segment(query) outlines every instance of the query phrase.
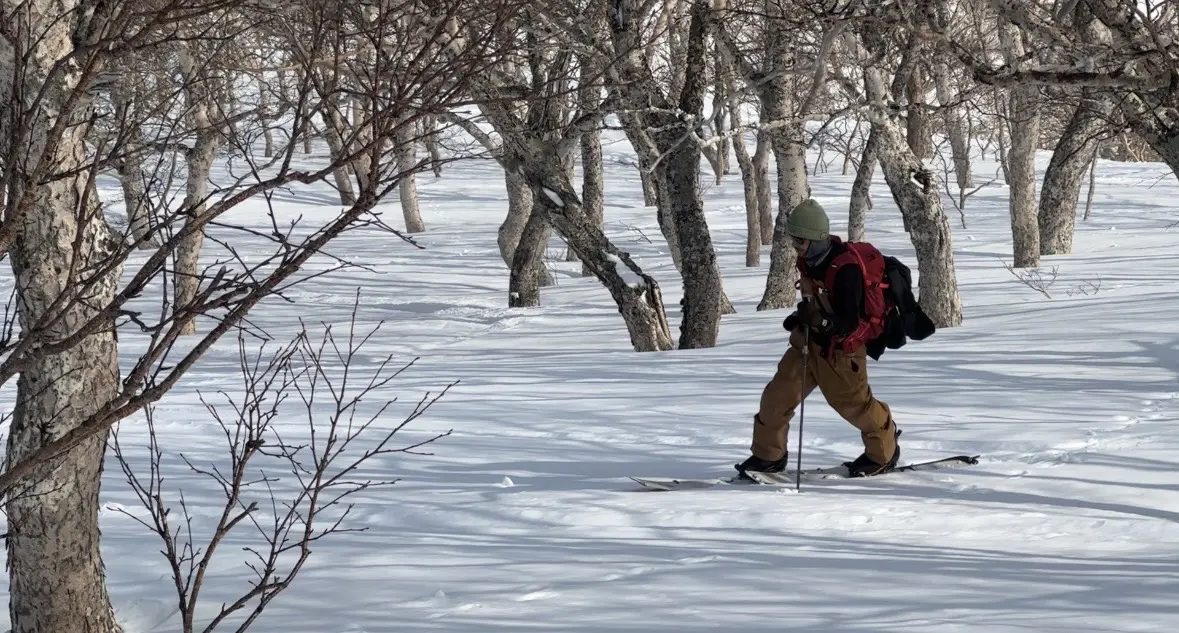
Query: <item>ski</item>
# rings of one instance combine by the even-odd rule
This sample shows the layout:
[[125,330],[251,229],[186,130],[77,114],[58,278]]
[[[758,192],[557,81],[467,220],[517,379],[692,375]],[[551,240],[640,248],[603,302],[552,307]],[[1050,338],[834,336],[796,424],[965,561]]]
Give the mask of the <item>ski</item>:
[[[958,455],[939,459],[903,465],[874,477],[877,477],[902,472],[925,471],[959,467],[977,464],[980,456]],[[759,484],[779,486],[795,484],[795,475],[791,472],[766,473],[764,472],[748,471],[747,475]],[[835,467],[803,470],[803,479],[852,479],[846,464]]]
[[[757,484],[768,486],[779,486],[794,485],[796,478],[795,472],[790,471],[775,473],[748,471],[749,479],[736,476],[721,478],[664,478],[628,477],[632,480],[641,485],[643,490],[660,491],[704,489],[728,486],[737,486]],[[945,469],[977,464],[980,456],[959,455],[922,462],[907,464],[877,476],[887,475],[891,473]],[[803,469],[801,479],[807,481],[830,479],[851,479],[846,465],[808,469]]]

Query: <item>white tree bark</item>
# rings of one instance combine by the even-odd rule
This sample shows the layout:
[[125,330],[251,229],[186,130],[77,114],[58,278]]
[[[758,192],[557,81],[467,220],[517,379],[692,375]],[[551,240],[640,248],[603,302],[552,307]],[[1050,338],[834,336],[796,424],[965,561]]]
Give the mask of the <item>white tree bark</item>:
[[[206,68],[199,67],[188,42],[179,42],[178,52],[190,125],[194,132],[193,145],[185,152],[187,176],[185,196],[182,207],[186,216],[190,218],[200,215],[205,210],[208,197],[211,168],[222,137],[220,127],[213,122],[214,113],[217,109]],[[191,233],[179,243],[176,253],[173,312],[180,313],[190,310],[199,290],[200,283],[199,258],[204,239],[204,230]],[[191,335],[196,333],[196,319],[187,322],[182,329],[182,334]]]
[[426,228],[421,216],[416,187],[416,171],[417,161],[415,145],[413,138],[412,126],[403,126],[401,131],[395,135],[397,164],[397,168],[401,175],[401,180],[397,186],[407,233],[411,234],[425,232]]
[[879,135],[873,131],[869,131],[867,138],[851,191],[849,207],[848,241],[863,241],[866,233],[866,214],[873,207],[870,193],[870,189],[877,162]]
[[939,63],[935,68],[934,75],[937,99],[944,116],[945,127],[950,140],[952,156],[957,182],[960,192],[974,187],[969,154],[970,141],[962,106],[958,104],[959,97],[952,88],[949,79],[948,70],[945,63]]
[[[38,348],[72,335],[114,297],[121,267],[113,264],[99,274],[121,241],[104,223],[92,186],[88,186],[85,116],[78,116],[90,100],[84,88],[75,94],[82,78],[81,58],[70,58],[77,40],[86,45],[88,33],[75,33],[79,2],[0,0],[0,14],[20,20],[26,29],[13,43],[0,40],[0,62],[24,57],[29,65],[16,73],[27,101],[19,105],[37,112],[21,132],[27,145],[14,162],[5,165],[4,197],[16,213],[5,220],[17,223],[9,259],[14,275],[22,339],[35,338]],[[12,633],[71,631],[114,633],[119,631],[107,593],[99,543],[98,509],[105,436],[100,436],[38,468],[25,485],[6,496],[9,609]],[[48,442],[75,428],[115,394],[120,383],[113,316],[75,345],[58,353],[34,352],[20,373],[7,447],[7,464],[16,464]],[[0,91],[5,106],[12,107],[8,83]],[[78,173],[46,180],[44,166],[54,173]],[[70,122],[55,134],[52,129],[61,118]],[[0,73],[12,78],[13,68],[2,68]],[[45,99],[34,105],[38,93]]]
[[442,176],[443,160],[441,149],[438,142],[437,117],[433,116],[428,116],[423,118],[423,127],[425,134],[423,138],[423,142],[430,157],[431,170],[436,178]]
[[[347,155],[344,139],[347,132],[347,120],[341,110],[343,104],[336,100],[323,108],[324,130],[324,137],[329,149],[329,154],[333,162],[338,162],[340,158]],[[347,164],[340,163],[333,171],[333,177],[342,205],[353,205],[356,201],[356,193]]]
[[[152,228],[151,205],[147,197],[147,179],[142,166],[144,155],[143,151],[124,152],[115,163],[116,172],[123,192],[125,208],[131,238],[138,243],[140,249],[151,249],[158,247],[158,241],[150,233]],[[111,97],[117,113],[124,121],[129,118],[130,103],[127,93],[117,88],[111,91]],[[132,137],[139,142],[142,136],[137,128]]]
[[769,158],[771,151],[771,143],[768,132],[759,129],[756,139],[756,144],[753,159],[754,172],[757,189],[757,200],[761,239],[761,244],[765,246],[772,245],[774,220],[771,183],[769,175]]
[[907,140],[911,149],[918,158],[924,160],[933,157],[934,150],[932,140],[932,123],[927,104],[928,84],[925,73],[925,61],[923,55],[914,66],[909,74],[905,87],[905,92],[908,102],[906,122],[907,126]]
[[722,76],[729,102],[728,109],[731,129],[738,131],[732,137],[732,146],[741,172],[747,223],[746,258],[745,265],[749,267],[760,267],[760,250],[762,245],[761,220],[759,212],[757,172],[741,131],[743,124],[740,112],[740,96],[736,89],[736,84],[734,74],[730,66],[718,61],[717,70]]
[[794,41],[783,5],[775,0],[766,0],[764,7],[768,17],[764,33],[764,53],[760,81],[746,72],[746,79],[755,87],[761,106],[761,126],[767,128],[777,167],[777,193],[778,213],[773,227],[770,263],[765,290],[756,310],[783,309],[795,304],[797,275],[794,252],[786,229],[789,214],[809,193],[805,161],[804,114],[799,110],[803,107],[787,77],[796,64],[796,52],[790,43]]
[[259,98],[258,106],[259,108],[259,122],[263,129],[264,147],[264,157],[269,158],[273,157],[275,149],[274,144],[274,136],[271,121],[271,97],[269,87],[260,75],[256,82]]
[[[1014,86],[1010,91],[1006,124],[1009,130],[1010,144],[1007,155],[1008,181],[1010,192],[1009,202],[1013,241],[1013,266],[1018,269],[1039,266],[1040,249],[1037,210],[1035,156],[1039,138],[1040,116],[1040,101],[1039,86],[1032,84]],[[1003,25],[1000,29],[1000,37],[1008,64],[1013,64],[1024,56],[1025,48],[1019,29],[1012,25]]]

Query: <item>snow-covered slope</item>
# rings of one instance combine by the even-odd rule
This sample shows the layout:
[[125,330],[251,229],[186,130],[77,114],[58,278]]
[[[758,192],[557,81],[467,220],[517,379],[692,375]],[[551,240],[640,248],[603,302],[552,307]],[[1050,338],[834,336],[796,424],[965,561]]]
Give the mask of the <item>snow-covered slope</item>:
[[[1094,217],[1078,224],[1074,255],[1044,258],[1058,274],[1047,298],[1012,277],[1006,189],[999,181],[969,199],[964,229],[950,207],[965,322],[870,364],[873,391],[890,405],[902,430],[905,462],[959,453],[982,454],[981,464],[967,469],[805,485],[802,491],[749,487],[663,493],[640,492],[627,475],[725,477],[748,452],[752,412],[785,344],[781,311],[756,313],[766,270],[743,267],[744,212],[738,175],[706,190],[706,204],[728,295],[739,312],[724,318],[719,345],[711,349],[636,355],[606,290],[551,251],[559,285],[545,290],[541,309],[507,310],[507,272],[497,256],[495,231],[505,212],[502,175],[492,161],[453,164],[440,179],[418,180],[427,231],[417,251],[378,231],[351,233],[331,250],[371,269],[315,279],[290,293],[299,303],[267,302],[254,318],[278,338],[295,331],[298,319],[339,323],[348,317],[355,287],[362,286],[361,325],[387,322],[358,365],[363,373],[388,354],[418,363],[378,395],[402,397],[384,424],[395,424],[424,392],[462,381],[427,414],[394,439],[405,445],[453,429],[423,455],[393,454],[371,462],[368,478],[400,478],[398,485],[360,495],[350,525],[369,529],[317,542],[310,564],[253,629],[278,632],[381,631],[417,632],[880,631],[1173,631],[1179,618],[1179,282],[1179,187],[1162,165],[1100,162]],[[183,490],[200,530],[215,520],[220,489],[185,468],[177,452],[200,464],[223,460],[222,437],[195,394],[240,389],[234,341],[226,341],[155,413],[165,447],[169,490]],[[143,527],[113,509],[102,518],[111,592],[129,633],[177,630],[175,600],[159,545]],[[606,221],[609,235],[661,281],[670,316],[678,323],[679,283],[632,167],[608,163]],[[830,465],[859,454],[859,435],[816,395],[807,404],[804,466]],[[246,588],[245,530],[210,571],[205,617]],[[868,240],[917,266],[886,187],[876,184]],[[843,233],[851,177],[829,172],[812,176],[814,192]],[[279,200],[284,214],[332,212],[330,189]],[[135,500],[112,461],[104,486],[108,503],[132,509]],[[124,422],[119,436],[132,455],[145,460],[143,423]],[[236,214],[239,221],[267,223],[258,206]],[[630,147],[615,141],[606,155],[625,158]],[[399,226],[399,210],[393,200],[385,207],[391,223]],[[981,180],[994,175],[993,162],[975,167]],[[295,409],[284,423],[300,429],[304,421]]]

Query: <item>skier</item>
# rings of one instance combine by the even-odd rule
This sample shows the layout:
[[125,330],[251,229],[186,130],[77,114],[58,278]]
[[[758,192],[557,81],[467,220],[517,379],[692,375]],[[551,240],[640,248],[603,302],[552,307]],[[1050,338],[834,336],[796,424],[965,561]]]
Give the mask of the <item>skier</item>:
[[[763,391],[758,412],[755,416],[750,458],[735,466],[743,478],[746,470],[781,473],[786,467],[788,425],[802,399],[818,386],[831,407],[860,431],[865,452],[847,465],[852,477],[878,475],[896,467],[901,452],[896,440],[899,433],[887,405],[873,396],[867,380],[866,344],[883,333],[883,314],[871,313],[882,310],[882,278],[883,265],[879,251],[865,243],[846,243],[829,233],[829,219],[819,202],[809,198],[793,209],[788,219],[788,230],[796,253],[803,298],[796,311],[785,319],[782,326],[790,332],[790,345],[779,363],[776,372]],[[865,283],[865,274],[876,277]],[[804,345],[809,355],[804,364]]]

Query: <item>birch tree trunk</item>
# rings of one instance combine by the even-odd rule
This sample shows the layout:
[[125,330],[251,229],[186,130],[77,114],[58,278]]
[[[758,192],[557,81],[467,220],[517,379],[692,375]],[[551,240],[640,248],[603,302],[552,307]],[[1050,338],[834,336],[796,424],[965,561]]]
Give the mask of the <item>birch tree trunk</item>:
[[806,197],[807,188],[805,154],[805,146],[799,138],[782,138],[782,131],[774,131],[773,138],[774,152],[778,168],[778,214],[774,225],[771,252],[771,259],[766,288],[757,310],[766,310],[788,308],[794,304],[796,296],[795,282],[798,276],[794,251],[790,243],[787,227],[790,212]]
[[927,107],[926,98],[928,88],[924,70],[924,64],[919,62],[912,68],[905,86],[905,92],[908,102],[906,122],[907,126],[907,141],[914,154],[922,161],[933,157],[932,131],[931,118]]
[[415,145],[412,139],[412,126],[403,126],[402,130],[395,135],[397,166],[398,170],[402,175],[397,187],[407,233],[411,234],[425,232],[426,228],[422,219],[418,202],[416,183],[416,169],[417,161]]
[[869,131],[862,155],[851,190],[849,209],[848,236],[848,241],[863,241],[866,233],[866,214],[873,207],[870,195],[870,189],[876,166],[879,141],[879,135],[873,130]]
[[158,247],[158,241],[151,236],[151,206],[146,197],[145,174],[142,168],[142,154],[133,154],[122,158],[116,162],[116,169],[123,194],[131,237],[139,244],[138,248],[147,250]]
[[[1039,87],[1033,84],[1015,86],[1010,89],[1008,114],[1006,124],[1009,130],[1010,142],[1007,158],[1010,194],[1009,202],[1013,240],[1014,268],[1038,267],[1040,258],[1039,227],[1037,216],[1035,153],[1038,144],[1040,120],[1040,100]],[[999,29],[1007,62],[1013,65],[1024,56],[1025,47],[1018,29],[1010,25],[1004,25]]]
[[[75,44],[92,45],[86,38],[102,36],[77,30],[78,2],[0,0],[0,12],[25,26],[18,37],[0,43],[0,62],[22,60],[28,65],[3,71],[23,83],[24,107],[36,109],[23,135],[27,145],[5,166],[5,195],[16,214],[5,219],[17,225],[9,254],[17,293],[16,306],[21,339],[36,338],[38,348],[66,339],[114,299],[121,266],[111,265],[105,273],[98,273],[120,245],[118,237],[106,226],[88,175],[86,108],[89,102],[78,58],[71,59]],[[109,598],[100,551],[99,498],[105,441],[104,434],[37,468],[27,481],[5,497],[9,611],[12,633],[76,632],[119,633]],[[77,344],[59,352],[34,351],[20,372],[7,444],[6,464],[12,465],[78,426],[116,395],[120,380],[113,315]],[[4,81],[0,79],[0,97],[7,106],[14,99]],[[74,174],[46,180],[37,163],[41,162],[56,174]],[[44,88],[43,100],[35,105],[32,100]],[[64,118],[66,124],[54,133],[55,124]]]
[[950,224],[942,206],[937,174],[925,168],[908,147],[903,128],[891,115],[883,72],[878,68],[864,68],[865,86],[874,135],[879,137],[878,159],[895,201],[901,211],[906,229],[915,248],[919,275],[919,301],[922,308],[938,327],[952,327],[961,324],[962,311],[953,256]]
[[934,76],[937,99],[944,114],[944,122],[950,142],[956,180],[960,191],[966,191],[974,186],[969,155],[970,141],[962,108],[958,103],[959,97],[951,88],[946,63],[939,63],[935,70]]
[[617,58],[615,66],[620,79],[619,94],[624,104],[640,114],[641,126],[635,132],[648,135],[661,157],[655,171],[664,188],[660,193],[659,206],[664,226],[673,231],[681,251],[681,274],[684,290],[682,302],[683,314],[679,344],[681,348],[713,347],[716,343],[722,309],[732,307],[724,297],[714,249],[705,216],[699,182],[701,152],[699,143],[693,141],[701,122],[706,71],[704,60],[705,20],[709,6],[702,0],[692,3],[683,68],[683,87],[673,101],[664,94],[642,59],[637,20],[642,20],[626,7],[617,6],[611,18],[611,38]]
[[427,152],[430,157],[430,164],[432,172],[436,178],[442,176],[443,160],[442,153],[438,141],[438,120],[435,115],[423,117],[422,124],[424,132],[423,139],[423,143]]
[[1040,253],[1044,255],[1067,254],[1071,252],[1081,185],[1102,132],[1107,125],[1114,105],[1106,98],[1089,93],[1083,97],[1062,133],[1045,173],[1041,194],[1038,220],[1040,236]]
[[770,126],[769,134],[777,166],[778,213],[773,230],[770,265],[765,290],[756,310],[783,309],[791,306],[795,303],[797,273],[794,250],[791,246],[787,229],[788,216],[795,206],[807,197],[809,190],[807,181],[802,113],[795,112],[799,106],[792,87],[785,80],[795,62],[794,52],[790,46],[791,38],[781,5],[773,0],[766,0],[767,15],[764,69],[767,79],[759,86],[758,95],[761,104],[762,126]]
[[[130,235],[140,249],[152,249],[158,246],[159,241],[151,235],[152,226],[151,205],[147,197],[147,180],[143,167],[144,152],[125,152],[114,164],[123,194]],[[126,92],[117,87],[110,92],[119,120],[129,120],[131,103]],[[138,128],[131,134],[137,143],[142,144],[142,134]]]
[[271,114],[271,96],[267,86],[263,78],[259,76],[256,83],[259,96],[259,121],[263,128],[264,146],[264,158],[274,157],[274,136],[270,118]]
[[[604,222],[604,184],[603,157],[600,128],[597,124],[590,129],[582,132],[579,141],[580,154],[582,169],[582,208],[589,222],[600,229]],[[593,61],[583,56],[580,60],[581,70],[581,84],[578,89],[578,103],[580,111],[584,113],[596,111],[601,107],[601,87],[593,81]],[[592,272],[587,264],[582,264],[582,276],[591,276]]]
[[[206,71],[198,68],[189,44],[181,42],[178,50],[186,100],[191,124],[196,133],[193,146],[185,152],[187,176],[183,211],[190,219],[203,213],[209,193],[209,182],[212,165],[222,136],[211,119],[216,108]],[[199,259],[205,233],[201,230],[184,237],[177,246],[174,280],[174,296],[173,311],[178,314],[190,309],[199,291],[200,282]],[[191,335],[196,333],[196,320],[192,319],[182,327],[182,334]]]
[[[330,156],[333,162],[336,162],[342,157],[347,155],[343,137],[347,128],[346,120],[340,111],[338,104],[331,104],[324,108],[323,117],[325,122],[324,129],[324,137],[329,149]],[[346,163],[340,163],[333,169],[333,177],[342,205],[349,206],[356,202],[356,192]]]
[[619,113],[618,117],[630,141],[636,152],[641,185],[644,196],[644,204],[648,207],[656,207],[658,203],[658,190],[659,186],[653,173],[652,168],[659,153],[651,144],[649,137],[642,130],[642,124],[638,116],[632,113]]
[[501,256],[506,266],[511,270],[515,254],[515,250],[520,241],[533,210],[533,202],[532,191],[525,179],[517,170],[505,168],[505,179],[508,201],[508,214],[498,230],[497,242]]
[[554,166],[553,161],[547,161],[539,154],[528,161],[526,173],[517,175],[527,179],[525,185],[542,193],[534,198],[534,215],[540,215],[543,221],[555,227],[582,261],[610,292],[624,320],[635,351],[665,351],[674,347],[660,289],[656,280],[643,272],[626,253],[613,245],[600,229],[588,221],[571,186]]
[[729,101],[728,108],[731,129],[737,131],[732,137],[732,146],[741,172],[747,223],[746,258],[745,263],[746,267],[758,267],[760,263],[760,250],[762,245],[761,224],[758,201],[759,196],[757,175],[753,160],[746,146],[742,129],[743,124],[740,113],[740,102],[736,87],[732,69],[718,62],[718,73],[722,74]]
[[537,192],[534,191],[530,214],[522,230],[520,238],[514,249],[510,268],[509,291],[509,300],[508,304],[510,308],[535,307],[540,305],[540,291],[542,280],[543,257],[547,246],[549,225],[545,214],[537,212],[536,207]]
[[762,246],[772,245],[773,241],[773,233],[774,219],[769,172],[769,160],[771,143],[768,132],[759,129],[756,138],[756,145],[753,160],[755,179],[757,186],[757,202]]

